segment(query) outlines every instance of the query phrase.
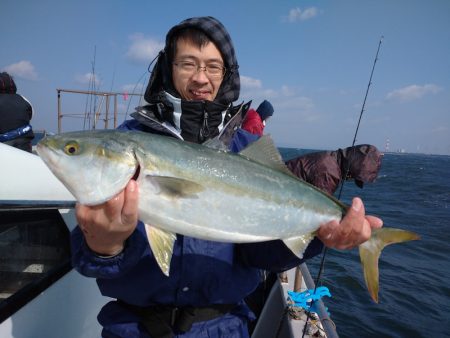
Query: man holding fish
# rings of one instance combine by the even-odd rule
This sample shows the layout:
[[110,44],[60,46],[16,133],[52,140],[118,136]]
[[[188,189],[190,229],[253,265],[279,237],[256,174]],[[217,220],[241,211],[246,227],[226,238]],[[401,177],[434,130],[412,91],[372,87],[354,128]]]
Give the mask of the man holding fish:
[[[313,233],[314,237],[303,253],[292,253],[292,249],[297,247],[288,240],[252,240],[249,235],[241,240],[228,237],[223,240],[208,240],[222,237],[206,231],[191,237],[183,231],[183,224],[175,238],[160,233],[157,217],[145,214],[139,207],[145,197],[138,177],[148,172],[140,158],[147,155],[135,153],[140,165],[127,181],[124,189],[113,197],[99,204],[77,197],[76,217],[80,225],[72,233],[72,264],[82,275],[96,278],[102,294],[115,299],[104,306],[97,318],[103,327],[102,337],[248,337],[247,322],[255,318],[243,300],[259,283],[259,269],[283,271],[320,252],[324,246],[339,249],[351,249],[368,240],[373,230],[383,227],[380,218],[365,215],[364,204],[356,197],[340,222],[338,217],[332,221],[326,221]],[[238,65],[231,39],[223,25],[212,17],[189,18],[174,27],[167,33],[165,49],[160,52],[145,94],[146,101],[150,103],[133,114],[134,119],[126,121],[119,129],[165,135],[164,139],[181,139],[187,146],[191,143],[199,144],[218,136],[227,121],[238,115],[240,106],[234,108],[232,103],[238,99],[240,88]],[[145,209],[159,209],[159,200],[169,200],[174,209],[182,206],[186,199],[191,206],[201,199],[204,192],[201,182],[194,183],[186,177],[174,178],[162,171],[159,177],[148,175],[149,190],[158,190],[159,199],[152,200]],[[225,205],[230,214],[246,214],[245,205]],[[208,218],[210,210],[216,206],[212,204],[204,207],[204,222],[212,225],[222,220]],[[64,150],[72,155],[84,149],[77,144],[65,143]],[[187,208],[182,210],[186,217],[201,217],[195,208]],[[165,253],[157,256],[156,251],[168,243],[173,257]],[[155,224],[144,224],[142,217],[150,217]],[[43,143],[40,155],[45,157]],[[153,235],[159,241],[153,241],[148,242]],[[198,214],[190,215],[191,209]],[[275,230],[279,224],[273,224]]]

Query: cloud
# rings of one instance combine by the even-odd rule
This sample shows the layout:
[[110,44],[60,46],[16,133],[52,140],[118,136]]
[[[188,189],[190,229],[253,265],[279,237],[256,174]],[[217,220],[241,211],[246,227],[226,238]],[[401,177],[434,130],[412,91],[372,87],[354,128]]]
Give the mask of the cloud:
[[161,42],[154,39],[149,38],[145,38],[143,34],[137,33],[130,36],[131,44],[125,56],[130,60],[137,63],[147,64],[156,57],[159,51],[164,48],[164,44]]
[[76,75],[75,76],[75,81],[78,83],[83,85],[90,84],[94,81],[95,87],[99,87],[101,83],[100,77],[99,76],[89,72],[90,73],[88,73],[81,75],[80,74]]
[[284,96],[292,96],[296,95],[295,90],[292,88],[288,86],[284,85],[281,88],[281,92],[283,95]]
[[292,23],[300,21],[305,21],[317,16],[319,10],[315,7],[310,7],[303,10],[298,7],[297,7],[290,10],[288,15],[285,19],[289,22]]
[[279,98],[279,100],[277,100],[277,106],[282,109],[287,111],[306,112],[310,113],[311,112],[315,109],[315,105],[312,99],[308,97],[302,96],[296,96],[289,98]]
[[314,123],[322,118],[323,114],[316,111],[316,107],[314,101],[310,98],[301,94],[301,89],[284,85],[277,89],[265,88],[261,80],[247,76],[241,75],[241,94],[240,99],[244,101],[252,100],[255,107],[265,99],[269,100],[273,105],[275,109],[277,118],[270,123],[277,125],[289,126],[293,123],[297,123],[300,119],[304,123]]
[[432,133],[448,133],[449,128],[445,126],[438,126],[432,130]]
[[243,76],[241,74],[240,78],[242,87],[244,88],[253,89],[257,89],[262,88],[262,84],[261,80],[252,78],[251,77]]
[[241,99],[246,100],[251,100],[254,102],[259,102],[265,99],[272,100],[275,102],[281,101],[282,102],[287,102],[296,101],[295,104],[298,107],[303,108],[307,106],[309,108],[311,107],[309,103],[310,101],[305,100],[305,98],[299,95],[298,88],[291,87],[284,85],[277,89],[268,88],[264,88],[263,84],[261,80],[246,76],[241,76]]
[[15,77],[17,77],[29,80],[37,80],[38,76],[33,65],[30,61],[23,60],[23,61],[6,66],[3,70],[7,72],[11,75]]
[[431,84],[426,84],[422,86],[420,85],[412,85],[398,89],[394,90],[387,94],[387,99],[393,99],[403,101],[410,101],[414,100],[419,99],[428,94],[435,94],[441,91],[443,89],[437,85]]

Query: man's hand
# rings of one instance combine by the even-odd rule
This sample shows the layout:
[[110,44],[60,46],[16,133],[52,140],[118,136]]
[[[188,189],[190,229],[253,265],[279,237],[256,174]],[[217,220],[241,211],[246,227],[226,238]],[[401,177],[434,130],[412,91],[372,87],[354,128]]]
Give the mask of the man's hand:
[[84,234],[86,242],[90,249],[102,256],[111,256],[116,254],[123,250],[125,240],[130,236],[135,229],[138,221],[138,187],[136,181],[131,180],[124,190],[110,200],[102,204],[94,206],[87,206],[76,203],[76,217],[79,225]]
[[371,235],[372,229],[381,228],[383,224],[382,220],[377,217],[365,215],[365,208],[360,198],[354,198],[352,204],[347,213],[340,223],[333,221],[323,225],[319,229],[317,236],[327,247],[338,249],[351,249],[361,244],[369,239]]

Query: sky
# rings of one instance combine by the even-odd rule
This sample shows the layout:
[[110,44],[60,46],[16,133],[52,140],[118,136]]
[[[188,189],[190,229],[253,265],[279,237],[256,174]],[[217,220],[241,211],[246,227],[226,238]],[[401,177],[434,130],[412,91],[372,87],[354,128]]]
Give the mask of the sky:
[[[400,151],[450,155],[450,0],[361,0],[271,1],[249,0],[210,1],[88,0],[67,1],[55,0],[0,0],[1,20],[0,70],[13,74],[19,92],[32,103],[35,112],[32,121],[33,129],[58,132],[58,110],[57,89],[74,90],[92,90],[121,93],[142,93],[148,82],[150,62],[164,45],[165,35],[172,26],[189,17],[210,15],[220,20],[228,30],[235,46],[241,74],[241,94],[237,103],[251,100],[255,109],[264,98],[273,104],[275,111],[265,130],[279,147],[334,150],[352,145],[360,115],[361,121],[356,137],[356,144],[370,143],[384,151]],[[99,97],[61,92],[62,132],[92,127],[95,122],[83,120],[85,113],[104,112],[107,101]],[[118,124],[141,103],[138,96],[117,95]],[[368,80],[375,62],[371,85]],[[96,123],[97,128],[104,127],[102,120]],[[113,99],[108,103],[112,115]],[[377,62],[375,56],[381,40]],[[363,102],[368,88],[364,109]]]

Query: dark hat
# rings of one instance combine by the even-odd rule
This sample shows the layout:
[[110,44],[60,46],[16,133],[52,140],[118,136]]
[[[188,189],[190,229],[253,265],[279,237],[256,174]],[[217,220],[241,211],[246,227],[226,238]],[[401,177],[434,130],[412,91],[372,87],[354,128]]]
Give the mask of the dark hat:
[[263,121],[267,119],[269,117],[273,115],[274,111],[274,109],[272,105],[269,101],[265,100],[258,106],[258,107],[256,110],[260,116]]
[[361,145],[357,145],[353,147],[349,147],[344,149],[339,149],[341,168],[343,175],[348,171],[348,175],[347,178],[353,178],[358,187],[362,188],[364,183],[368,182],[372,182],[376,180],[379,171],[381,167],[382,155],[375,146],[367,144],[363,144]]
[[12,77],[6,72],[1,72],[0,75],[0,93],[9,94],[15,94],[17,90],[16,84],[15,83]]

